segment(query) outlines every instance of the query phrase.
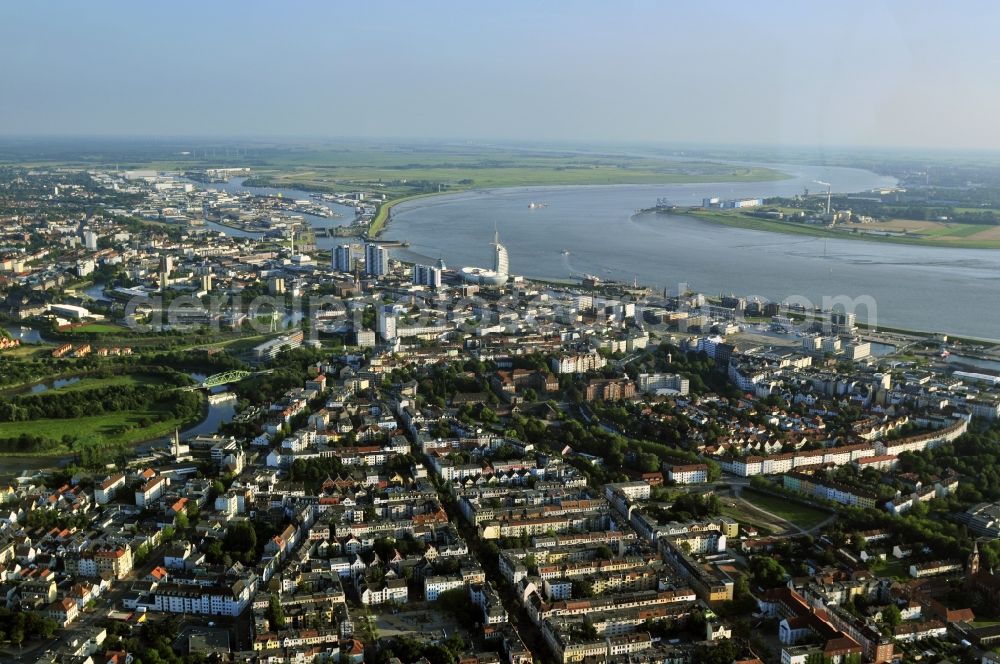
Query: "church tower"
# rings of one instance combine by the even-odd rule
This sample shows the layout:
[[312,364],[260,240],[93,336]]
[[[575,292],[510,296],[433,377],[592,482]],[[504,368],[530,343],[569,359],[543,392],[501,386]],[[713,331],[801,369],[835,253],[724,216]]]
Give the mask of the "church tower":
[[978,541],[974,541],[974,548],[968,559],[966,573],[968,580],[974,577],[980,572],[980,555],[978,549]]

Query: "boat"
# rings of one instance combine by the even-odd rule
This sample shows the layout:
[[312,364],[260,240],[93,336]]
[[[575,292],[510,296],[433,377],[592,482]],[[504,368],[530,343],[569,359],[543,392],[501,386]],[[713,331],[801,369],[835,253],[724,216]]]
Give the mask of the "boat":
[[548,207],[548,203],[529,202],[528,207],[530,209],[534,209]]
[[570,254],[569,250],[565,250],[565,249],[560,253],[565,256],[570,255]]

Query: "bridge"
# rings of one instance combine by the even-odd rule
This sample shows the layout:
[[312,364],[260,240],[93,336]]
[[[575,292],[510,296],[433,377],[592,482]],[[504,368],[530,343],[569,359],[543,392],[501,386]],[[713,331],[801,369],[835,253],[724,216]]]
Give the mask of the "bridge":
[[238,382],[256,374],[261,374],[270,373],[272,370],[267,370],[255,372],[244,370],[231,370],[224,372],[218,373],[208,377],[198,384],[184,387],[179,389],[186,391],[193,391],[201,389],[209,389],[223,385]]
[[252,375],[252,372],[243,370],[231,370],[224,372],[215,374],[206,378],[198,387],[206,389],[219,386],[230,383],[238,382]]

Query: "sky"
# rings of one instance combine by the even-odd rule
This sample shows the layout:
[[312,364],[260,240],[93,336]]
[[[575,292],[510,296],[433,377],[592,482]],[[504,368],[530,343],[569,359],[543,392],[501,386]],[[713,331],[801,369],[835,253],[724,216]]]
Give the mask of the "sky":
[[55,135],[328,137],[838,146],[880,146],[1000,149],[999,40],[1000,4],[877,0],[826,3],[751,1],[482,1],[201,1],[4,2],[0,9],[0,135]]

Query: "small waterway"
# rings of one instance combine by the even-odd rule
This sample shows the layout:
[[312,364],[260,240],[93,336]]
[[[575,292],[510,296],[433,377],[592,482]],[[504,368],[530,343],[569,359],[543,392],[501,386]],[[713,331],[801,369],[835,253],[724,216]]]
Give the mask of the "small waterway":
[[97,300],[105,300],[109,299],[104,294],[105,282],[98,282],[90,285],[83,289],[83,293],[92,299]]
[[878,342],[870,342],[871,350],[871,355],[878,357],[884,357],[892,354],[896,352],[897,348],[895,345]]
[[[243,182],[248,178],[234,178],[225,183],[205,183],[187,180],[198,187],[214,191],[222,191],[233,194],[251,194],[255,196],[280,196],[285,199],[292,200],[306,199],[330,209],[336,216],[326,217],[309,213],[289,210],[283,210],[287,214],[301,217],[317,232],[316,245],[319,249],[328,249],[345,241],[344,237],[331,237],[327,235],[326,230],[334,227],[351,225],[355,218],[355,211],[353,207],[312,197],[314,192],[296,189],[244,186]],[[259,239],[264,237],[264,232],[251,232],[206,220],[205,224],[207,228],[235,237],[239,237]]]
[[997,375],[1000,375],[1000,361],[981,358],[953,353],[944,359],[946,363],[956,369],[969,368],[973,368]]
[[38,344],[43,342],[44,340],[40,332],[37,330],[16,324],[5,324],[4,328],[12,338],[20,340],[22,344]]
[[40,383],[33,385],[30,389],[30,393],[37,394],[51,390],[62,388],[80,382],[81,378],[79,377],[57,379],[46,383]]

